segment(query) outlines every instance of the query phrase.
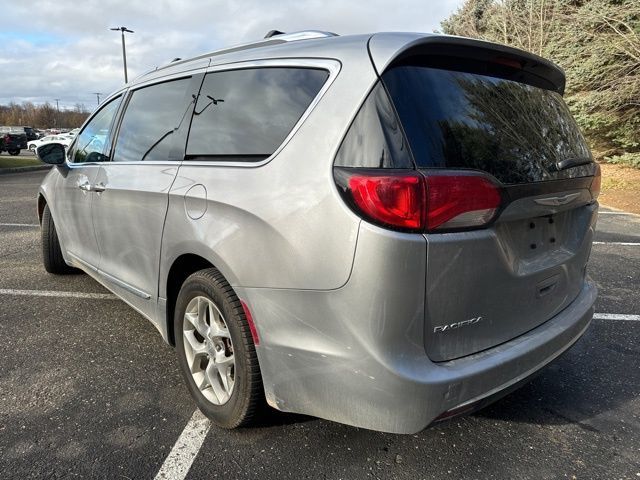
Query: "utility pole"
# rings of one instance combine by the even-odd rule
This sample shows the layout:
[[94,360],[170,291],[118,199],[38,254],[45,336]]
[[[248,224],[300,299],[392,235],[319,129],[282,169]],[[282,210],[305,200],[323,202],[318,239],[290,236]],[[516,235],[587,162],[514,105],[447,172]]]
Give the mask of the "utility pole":
[[109,30],[116,31],[121,31],[122,49],[123,57],[124,71],[125,83],[128,83],[127,67],[126,58],[125,37],[124,33],[134,33],[134,31],[130,30],[126,27],[122,26],[123,27],[114,27]]
[[95,96],[96,95],[97,99],[97,103],[99,106],[100,102],[100,95],[103,95],[99,92],[94,92]]
[[59,118],[59,100],[61,99],[55,99],[56,103],[56,114],[54,124],[55,127],[59,126],[57,125]]

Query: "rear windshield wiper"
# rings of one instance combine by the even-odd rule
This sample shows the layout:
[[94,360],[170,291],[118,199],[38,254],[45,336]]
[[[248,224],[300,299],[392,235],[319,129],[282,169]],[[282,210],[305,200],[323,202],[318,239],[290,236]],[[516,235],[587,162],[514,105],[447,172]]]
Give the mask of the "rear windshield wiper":
[[573,157],[575,158],[570,158],[556,162],[556,167],[558,171],[564,170],[570,168],[588,164],[593,162],[592,158],[586,157]]

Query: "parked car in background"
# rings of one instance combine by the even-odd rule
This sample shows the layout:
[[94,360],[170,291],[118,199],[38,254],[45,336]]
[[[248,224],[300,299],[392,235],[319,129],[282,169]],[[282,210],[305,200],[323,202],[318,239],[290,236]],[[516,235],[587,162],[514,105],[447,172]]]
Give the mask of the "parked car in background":
[[21,126],[23,127],[18,127],[18,128],[23,130],[27,137],[27,141],[35,140],[39,137],[35,131],[32,127],[28,126]]
[[27,136],[23,128],[24,127],[0,127],[0,137],[2,138],[2,142],[0,142],[0,154],[2,151],[6,151],[13,156],[19,155],[20,151],[27,148]]
[[28,126],[4,126],[0,128],[0,129],[4,129],[13,133],[23,133],[26,135],[27,141],[34,140],[38,138],[38,134],[32,127]]
[[52,143],[58,143],[63,144],[66,148],[70,145],[74,138],[67,135],[57,135],[53,136],[46,136],[40,139],[35,140],[28,142],[28,149],[34,153],[38,147],[45,144]]
[[72,139],[76,136],[80,129],[78,128],[71,130],[68,132],[62,133],[58,135],[65,137],[68,137]]
[[414,433],[433,423],[480,408],[513,390],[572,346],[590,326],[597,290],[586,271],[597,217],[600,171],[563,99],[565,76],[558,66],[529,52],[487,42],[444,35],[405,33],[343,36],[313,31],[294,33],[169,64],[132,81],[106,99],[84,125],[69,150],[52,142],[37,149],[41,160],[55,165],[41,184],[37,201],[45,269],[52,273],[86,272],[148,318],[175,349],[181,373],[198,407],[217,424],[230,429],[250,422],[265,402],[275,408],[387,432]]

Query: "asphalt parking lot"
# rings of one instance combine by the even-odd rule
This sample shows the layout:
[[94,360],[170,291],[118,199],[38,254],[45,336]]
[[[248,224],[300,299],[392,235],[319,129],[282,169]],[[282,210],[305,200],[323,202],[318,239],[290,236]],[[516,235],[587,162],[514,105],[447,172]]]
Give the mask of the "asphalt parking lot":
[[526,386],[480,412],[407,436],[377,433],[311,418],[274,412],[255,428],[225,432],[200,420],[179,374],[173,350],[165,344],[152,325],[86,275],[57,277],[47,274],[41,266],[35,197],[44,172],[0,175],[0,366],[0,478],[153,478],[157,475],[191,479],[210,478],[397,478],[640,479],[640,217],[603,209],[588,270],[601,289],[595,310],[600,314],[584,337],[570,350]]

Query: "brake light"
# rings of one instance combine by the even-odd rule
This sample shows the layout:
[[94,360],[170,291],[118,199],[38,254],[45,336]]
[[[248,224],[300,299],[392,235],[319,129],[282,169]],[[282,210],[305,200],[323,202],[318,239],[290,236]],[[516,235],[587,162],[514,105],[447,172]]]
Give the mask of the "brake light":
[[423,225],[424,185],[422,177],[416,173],[396,175],[356,175],[349,177],[348,186],[355,204],[367,217],[382,224],[412,230],[420,230]]
[[443,174],[439,172],[425,175],[415,171],[392,171],[386,172],[336,168],[335,179],[347,201],[354,211],[373,223],[386,227],[407,231],[428,231],[453,230],[485,226],[493,220],[502,203],[502,197],[499,187],[484,176],[466,173],[458,174]]
[[597,199],[600,193],[601,189],[601,169],[599,164],[596,164],[596,171],[590,187],[590,190],[593,200]]
[[519,70],[523,68],[523,66],[522,61],[514,59],[503,57],[497,57],[493,59],[494,63],[511,67],[512,68],[517,69]]

